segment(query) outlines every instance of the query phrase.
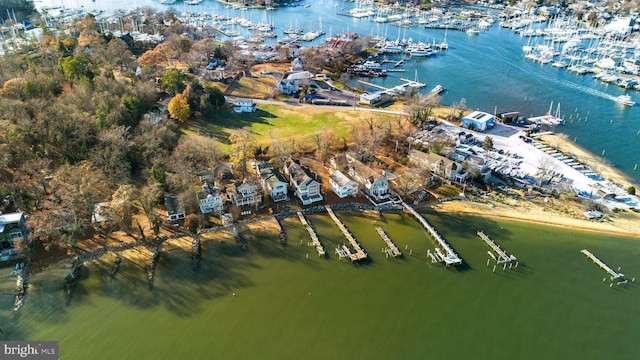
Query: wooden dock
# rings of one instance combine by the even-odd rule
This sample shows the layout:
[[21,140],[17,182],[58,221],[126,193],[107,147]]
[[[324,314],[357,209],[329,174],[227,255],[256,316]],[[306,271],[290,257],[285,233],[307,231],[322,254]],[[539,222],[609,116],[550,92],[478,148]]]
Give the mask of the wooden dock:
[[589,251],[584,249],[580,252],[585,255],[596,264],[610,275],[610,278],[612,281],[619,280],[618,284],[625,282],[624,278],[624,274],[618,272],[612,269],[606,264]]
[[482,231],[478,231],[477,234],[495,253],[495,254],[488,252],[491,257],[498,264],[505,264],[510,263],[508,264],[516,263],[517,268],[517,258],[513,255],[509,255],[498,245]]
[[462,265],[462,260],[454,251],[450,246],[432,226],[428,223],[424,217],[411,207],[403,201],[402,203],[403,207],[409,211],[427,230],[437,243],[444,251],[444,254],[439,247],[435,249],[435,254],[432,255],[436,258],[446,266],[453,265]]
[[[346,248],[346,252],[348,253],[348,258],[353,262],[366,259],[367,258],[367,254],[346,227],[341,221],[335,214],[329,205],[324,205],[327,211],[332,219],[340,229],[356,253],[350,253],[347,247],[343,245],[342,251]],[[340,248],[336,249],[337,253]]]
[[319,256],[325,256],[326,252],[324,248],[320,242],[314,230],[308,222],[302,213],[302,212],[298,211],[297,214],[301,223],[303,224],[311,237],[312,241],[308,243],[308,246],[316,247],[315,248]]
[[393,242],[388,236],[382,229],[381,227],[376,227],[376,230],[380,236],[385,242],[387,244],[387,248],[383,248],[383,252],[393,257],[397,257],[402,255],[402,254],[395,244]]

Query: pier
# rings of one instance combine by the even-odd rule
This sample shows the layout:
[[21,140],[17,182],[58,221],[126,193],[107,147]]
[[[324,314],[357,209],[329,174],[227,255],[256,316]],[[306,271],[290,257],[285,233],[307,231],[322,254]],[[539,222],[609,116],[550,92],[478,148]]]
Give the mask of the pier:
[[606,264],[589,251],[585,249],[581,250],[582,255],[583,254],[610,275],[611,282],[619,279],[618,284],[625,283],[624,274],[618,272],[612,269]]
[[332,219],[340,229],[356,253],[350,253],[347,247],[343,245],[342,250],[339,246],[336,252],[343,251],[343,253],[346,248],[346,253],[348,253],[348,258],[353,262],[366,259],[367,258],[367,254],[349,231],[341,221],[335,214],[329,205],[324,205],[327,211]]
[[[478,231],[477,234],[495,253],[495,254],[488,252],[489,256],[498,264],[504,264],[504,269],[506,269],[506,265],[509,264],[509,269],[515,263],[516,269],[518,265],[516,257],[513,255],[509,255],[498,245],[482,231]],[[489,263],[487,260],[487,267]]]
[[311,237],[312,241],[308,243],[308,246],[314,246],[319,256],[325,256],[326,252],[324,248],[320,242],[314,230],[311,226],[307,221],[302,212],[298,211],[297,214],[301,223],[303,224]]
[[385,242],[387,244],[387,248],[383,248],[383,252],[393,257],[397,257],[402,255],[402,254],[395,244],[393,242],[388,236],[382,229],[381,227],[376,227],[376,230],[380,236]]
[[437,243],[444,251],[444,253],[438,248],[435,249],[435,254],[431,255],[436,258],[446,266],[453,265],[462,265],[462,260],[454,251],[450,246],[432,226],[428,223],[424,217],[411,207],[403,201],[402,203],[403,207],[409,211],[427,230]]
[[[384,87],[379,85],[370,83],[362,80],[357,81],[362,84],[379,90],[382,92],[387,94],[391,96],[400,95],[405,93],[407,88],[413,88],[418,89],[426,86],[426,84],[416,81],[403,78],[399,79],[403,82],[403,84],[389,88]],[[399,70],[394,70],[400,72],[405,70],[403,69],[397,69]],[[388,71],[395,71],[390,69]]]

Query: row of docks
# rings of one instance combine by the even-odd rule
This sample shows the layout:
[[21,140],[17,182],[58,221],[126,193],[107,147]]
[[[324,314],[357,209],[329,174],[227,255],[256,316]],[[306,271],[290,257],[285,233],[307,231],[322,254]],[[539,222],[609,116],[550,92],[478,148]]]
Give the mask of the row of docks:
[[319,256],[325,256],[326,252],[313,228],[311,226],[302,213],[302,212],[298,211],[297,214],[301,223],[303,224],[311,237],[312,241],[308,243],[308,246],[316,247],[315,248]]
[[426,86],[426,84],[417,81],[401,78],[402,84],[391,88],[387,88],[379,85],[360,80],[357,81],[364,85],[381,90],[381,92],[392,96],[405,94],[407,88],[418,89]]
[[[601,260],[594,255],[594,254],[584,248],[583,250],[579,251],[587,257],[587,258],[591,260],[602,269],[609,275],[612,282],[617,280],[617,285],[627,283],[627,280],[625,279],[625,275],[619,272],[619,268],[617,272],[611,268]],[[610,287],[614,284],[611,282]],[[605,278],[603,282],[607,279]]]
[[337,247],[336,252],[340,258],[349,258],[353,262],[363,260],[367,258],[367,254],[346,227],[341,221],[335,214],[329,205],[324,205],[328,213],[332,219],[336,224],[342,232],[356,253],[351,253],[348,248],[344,245]]
[[402,255],[402,253],[388,236],[382,229],[381,227],[376,227],[376,230],[380,236],[385,242],[387,244],[387,248],[383,248],[382,252],[386,254],[387,256],[398,257]]
[[462,265],[462,259],[457,255],[446,241],[442,237],[426,220],[422,215],[403,201],[402,203],[403,207],[409,211],[425,228],[444,251],[444,253],[438,248],[435,249],[435,253],[428,252],[427,254],[433,261],[442,262],[445,266],[454,265]]
[[[517,258],[513,255],[509,255],[498,245],[488,236],[481,230],[476,233],[494,252],[489,251],[487,252],[490,258],[487,261],[487,267],[492,259],[496,264],[503,264],[503,270],[506,270],[508,264],[510,269],[514,264],[516,269],[518,266]],[[494,266],[494,272],[495,270],[495,264]]]

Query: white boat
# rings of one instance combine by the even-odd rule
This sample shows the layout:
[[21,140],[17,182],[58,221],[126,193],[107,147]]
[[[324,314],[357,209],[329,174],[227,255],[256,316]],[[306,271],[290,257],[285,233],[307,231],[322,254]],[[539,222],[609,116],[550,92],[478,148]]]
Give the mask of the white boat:
[[635,101],[633,101],[629,95],[621,95],[615,98],[616,103],[617,102],[624,105],[629,106],[633,106],[635,105]]
[[197,5],[203,2],[205,0],[185,0],[184,3],[186,5]]
[[169,5],[177,3],[176,2],[176,0],[160,0],[160,3],[165,5]]
[[421,42],[417,44],[412,44],[407,47],[406,49],[406,53],[411,55],[413,57],[427,57],[433,55],[433,51],[430,46]]
[[432,94],[439,94],[444,91],[445,91],[445,88],[439,84],[438,84],[429,92]]
[[480,33],[480,30],[476,28],[469,28],[466,32],[467,34],[476,35]]

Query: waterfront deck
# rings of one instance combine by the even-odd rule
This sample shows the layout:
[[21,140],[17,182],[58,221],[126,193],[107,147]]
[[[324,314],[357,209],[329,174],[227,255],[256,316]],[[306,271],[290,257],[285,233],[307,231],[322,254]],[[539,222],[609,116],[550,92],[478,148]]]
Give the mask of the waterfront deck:
[[624,274],[618,272],[612,269],[606,264],[592,253],[585,249],[580,252],[585,255],[602,269],[609,274],[612,281],[619,280],[618,284],[619,283],[627,282],[624,279]]
[[335,214],[329,205],[325,205],[325,207],[330,216],[342,232],[356,253],[351,253],[346,246],[336,249],[336,253],[337,251],[340,256],[340,250],[353,262],[366,259],[367,258],[367,254],[346,227],[341,221]]
[[509,264],[516,263],[517,259],[514,255],[509,255],[498,245],[482,231],[478,231],[477,234],[495,253],[495,255],[489,251],[489,254],[498,265],[503,263],[506,265],[508,262]]
[[393,257],[397,257],[402,255],[402,254],[395,244],[393,242],[388,236],[382,229],[381,227],[376,227],[376,230],[380,236],[385,242],[387,244],[387,248],[383,248],[383,252]]
[[434,228],[427,222],[425,218],[414,209],[407,204],[403,201],[402,203],[403,207],[409,211],[427,230],[437,243],[444,251],[445,253],[442,252],[440,248],[436,248],[434,256],[438,258],[439,261],[443,263],[447,266],[452,265],[462,265],[462,260],[454,251],[450,246]]
[[302,212],[298,211],[297,214],[301,223],[304,225],[310,236],[312,241],[308,243],[308,246],[316,247],[315,248],[319,256],[325,256],[326,252],[324,248],[318,238],[317,235],[302,213]]

